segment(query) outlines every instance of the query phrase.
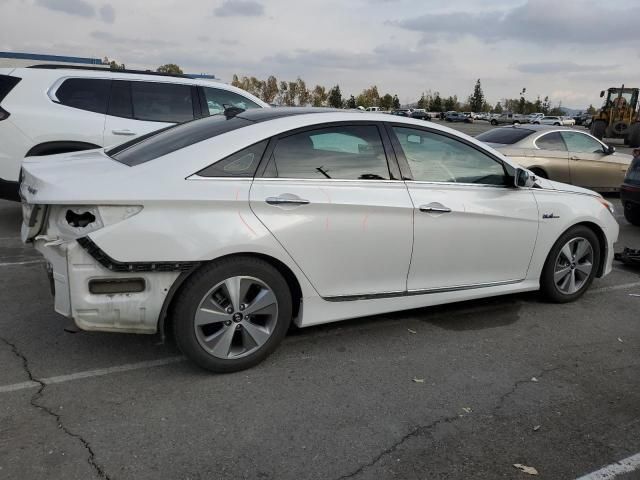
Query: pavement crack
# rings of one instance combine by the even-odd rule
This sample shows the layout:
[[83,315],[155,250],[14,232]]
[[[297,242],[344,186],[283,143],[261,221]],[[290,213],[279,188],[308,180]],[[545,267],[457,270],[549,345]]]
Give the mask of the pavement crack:
[[531,379],[535,378],[538,380],[544,377],[548,373],[556,371],[566,367],[562,365],[554,367],[541,370],[539,373],[530,376],[526,379],[516,381],[511,389],[502,395],[500,397],[496,405],[493,410],[495,412],[501,409],[508,398],[515,393],[522,384],[535,383],[537,382]]
[[338,478],[337,480],[343,480],[355,477],[376,464],[384,457],[392,453],[408,440],[415,437],[419,437],[427,433],[431,430],[443,424],[451,423],[464,417],[464,415],[457,415],[439,419],[427,425],[419,426],[415,427],[393,444],[384,450],[382,451],[367,463],[362,465],[353,471]]
[[87,461],[98,477],[105,480],[111,480],[109,476],[105,471],[103,467],[96,462],[95,453],[90,443],[81,435],[73,432],[67,427],[63,423],[61,415],[39,402],[42,398],[47,385],[41,380],[34,376],[30,368],[28,359],[18,348],[15,344],[0,336],[0,340],[11,349],[13,354],[22,362],[22,366],[25,373],[31,382],[37,383],[39,386],[38,390],[34,393],[30,399],[31,406],[42,411],[48,415],[54,418],[59,429],[63,431],[66,435],[79,441],[88,453]]

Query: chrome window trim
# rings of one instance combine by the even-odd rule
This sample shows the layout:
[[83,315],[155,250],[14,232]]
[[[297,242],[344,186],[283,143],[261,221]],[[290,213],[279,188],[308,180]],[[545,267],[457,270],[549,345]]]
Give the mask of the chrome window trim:
[[[607,148],[607,145],[602,142],[595,137],[591,135],[587,132],[584,132],[568,128],[564,128],[560,129],[556,128],[556,129],[545,130],[545,131],[541,133],[532,140],[532,143],[535,149],[545,151],[558,151],[556,150],[548,150],[540,148],[537,144],[537,141],[543,136],[552,133],[559,132],[561,135],[563,131],[564,132],[574,133],[584,135],[595,140],[602,145],[603,148]],[[569,151],[567,146],[566,152],[570,152]]]
[[405,183],[410,184],[440,185],[452,186],[471,187],[489,188],[506,189],[511,189],[510,185],[500,185],[488,184],[474,183],[452,182],[443,182],[427,181],[409,180],[405,180]]
[[[318,179],[296,178],[272,177],[255,177],[253,181],[273,181],[282,182],[286,181],[291,182],[328,182],[351,183],[365,184],[380,183],[387,183],[402,184],[406,181],[399,179],[395,180],[377,179],[363,180],[365,179]],[[209,178],[215,178],[214,176]]]
[[378,299],[432,294],[454,292],[458,291],[509,285],[521,283],[526,279],[523,279],[492,282],[433,288],[427,289],[415,289],[403,291],[392,291],[373,294],[347,295],[339,295],[322,297],[324,301],[337,302]]

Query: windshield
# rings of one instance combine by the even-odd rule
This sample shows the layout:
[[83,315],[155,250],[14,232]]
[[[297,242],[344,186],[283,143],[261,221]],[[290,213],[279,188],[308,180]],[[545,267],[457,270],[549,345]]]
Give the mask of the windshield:
[[504,144],[514,144],[525,138],[535,132],[532,130],[521,128],[514,128],[510,127],[508,128],[499,128],[487,131],[476,136],[477,140],[487,143]]
[[166,128],[138,138],[104,152],[118,162],[131,166],[138,165],[155,159],[191,145],[230,131],[252,124],[249,120],[236,117],[228,118],[223,115],[216,115]]

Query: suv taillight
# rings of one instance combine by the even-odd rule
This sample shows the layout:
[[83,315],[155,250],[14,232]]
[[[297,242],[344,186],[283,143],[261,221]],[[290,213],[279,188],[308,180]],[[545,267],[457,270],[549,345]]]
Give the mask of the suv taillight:
[[[21,78],[11,76],[7,75],[0,75],[0,101],[1,103],[9,93],[21,80]],[[0,121],[1,121],[9,117],[10,114],[4,109],[0,106]]]

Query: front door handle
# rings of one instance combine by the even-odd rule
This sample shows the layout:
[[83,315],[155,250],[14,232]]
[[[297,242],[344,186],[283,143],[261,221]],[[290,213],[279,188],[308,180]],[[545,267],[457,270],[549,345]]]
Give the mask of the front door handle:
[[578,161],[579,159],[579,157],[575,156],[571,156],[570,159],[574,161]]
[[451,209],[437,202],[433,202],[425,205],[421,205],[418,209],[422,212],[433,213],[451,213],[452,211]]
[[115,135],[131,136],[136,135],[136,134],[137,133],[127,129],[123,129],[119,130],[112,130],[112,133]]
[[291,194],[284,194],[274,197],[267,197],[265,200],[266,203],[272,205],[306,205],[310,203],[310,201],[299,197],[295,195]]

